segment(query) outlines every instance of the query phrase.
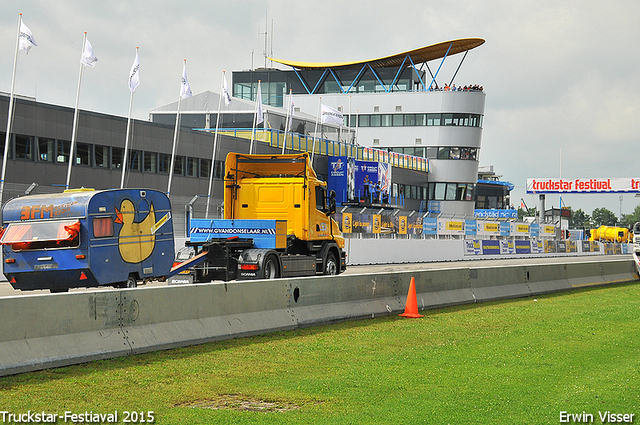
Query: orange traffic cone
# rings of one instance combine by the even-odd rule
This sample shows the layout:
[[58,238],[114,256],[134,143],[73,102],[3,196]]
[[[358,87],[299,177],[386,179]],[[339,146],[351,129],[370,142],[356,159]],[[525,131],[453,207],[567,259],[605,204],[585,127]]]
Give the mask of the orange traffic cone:
[[403,314],[398,315],[402,317],[413,318],[419,318],[424,316],[418,313],[417,299],[415,285],[415,280],[412,276],[411,279],[409,289],[406,302],[405,310]]

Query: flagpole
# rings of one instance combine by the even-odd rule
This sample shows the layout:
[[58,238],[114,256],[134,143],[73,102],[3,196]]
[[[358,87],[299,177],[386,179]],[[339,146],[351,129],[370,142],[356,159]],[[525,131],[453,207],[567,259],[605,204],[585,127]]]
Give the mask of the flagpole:
[[210,203],[212,195],[213,181],[214,172],[215,168],[215,161],[217,144],[217,140],[221,110],[221,106],[224,88],[225,71],[223,71],[223,80],[221,84],[221,93],[219,97],[219,101],[217,117],[216,122],[216,127],[214,135],[214,139],[212,155],[210,174],[208,193],[207,203],[206,207],[205,218],[208,219],[209,217]]
[[176,122],[174,132],[172,151],[171,158],[169,178],[168,182],[167,191],[167,196],[171,195],[170,194],[170,190],[172,181],[175,159],[175,154],[177,143],[178,137],[178,133],[180,117],[180,109],[182,97],[179,97],[176,118]]
[[283,140],[282,154],[285,154],[286,143],[286,139],[289,123],[290,115],[289,115],[292,111],[291,112],[292,93],[292,89],[290,89],[289,106],[288,104],[285,123],[284,142]]
[[20,31],[22,20],[22,15],[20,12],[19,17],[18,28],[16,42],[16,46],[13,69],[8,113],[5,143],[1,178],[0,181],[0,205],[2,205],[7,161],[11,130],[13,106],[14,102],[14,92],[17,63],[19,49]]
[[356,122],[355,131],[354,135],[356,144],[358,143],[358,129],[359,115],[359,111],[357,108],[356,113]]
[[[70,180],[72,165],[74,159],[75,145],[77,133],[78,109],[79,98],[82,76],[84,65],[81,60],[80,67],[79,76],[76,96],[75,105],[74,118],[73,123],[71,143],[69,155],[69,162],[66,182],[65,189],[69,189]],[[83,53],[85,47],[87,36],[87,32],[85,31],[82,45]]]
[[321,97],[319,97],[319,103],[317,117],[315,125],[313,142],[312,147],[311,162],[313,166],[313,161],[315,152],[316,136],[317,133],[318,123],[320,121],[321,101]]
[[255,135],[255,129],[257,118],[258,109],[259,105],[258,104],[258,100],[261,100],[260,90],[260,86],[261,80],[259,80],[258,83],[258,92],[256,96],[256,104],[253,123],[252,130],[252,135],[249,153],[251,156],[253,147]]
[[184,59],[183,67],[183,71],[180,92],[177,108],[176,119],[176,123],[174,133],[172,152],[171,159],[170,171],[167,190],[167,196],[171,195],[170,194],[171,185],[174,171],[175,157],[175,153],[177,148],[179,132],[180,116],[181,100],[192,96],[191,91],[186,76],[186,59]]
[[[352,124],[351,115],[351,94],[349,97],[349,103],[348,122],[348,136],[351,140],[351,128]],[[355,144],[355,139],[354,142],[353,144]]]
[[[338,140],[339,144],[341,141],[341,137],[343,122],[339,124],[339,129]],[[342,104],[340,107],[341,108],[343,108]]]
[[[129,110],[128,115],[126,135],[125,141],[124,160],[123,159],[124,164],[122,172],[121,180],[121,184],[120,188],[122,189],[124,186],[125,175],[128,161],[128,152],[130,132],[132,106],[134,91],[131,91],[130,96]],[[138,47],[136,47],[136,58],[138,54]]]
[[122,189],[124,186],[125,175],[128,161],[128,154],[129,138],[130,130],[131,116],[133,97],[133,92],[131,92],[130,97],[127,125],[125,143],[124,151],[123,166],[121,178],[121,183],[120,188]]

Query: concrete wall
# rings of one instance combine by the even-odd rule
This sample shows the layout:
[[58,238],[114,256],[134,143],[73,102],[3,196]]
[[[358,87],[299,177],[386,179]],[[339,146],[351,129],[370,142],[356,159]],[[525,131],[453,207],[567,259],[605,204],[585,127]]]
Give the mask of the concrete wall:
[[387,273],[258,281],[153,287],[123,290],[113,290],[0,298],[0,375],[12,374],[182,346],[345,320],[402,313],[411,277],[415,277],[418,305],[420,309],[508,298],[529,296],[589,285],[602,285],[637,280],[638,274],[634,262],[628,258],[598,263],[578,263],[441,269]]

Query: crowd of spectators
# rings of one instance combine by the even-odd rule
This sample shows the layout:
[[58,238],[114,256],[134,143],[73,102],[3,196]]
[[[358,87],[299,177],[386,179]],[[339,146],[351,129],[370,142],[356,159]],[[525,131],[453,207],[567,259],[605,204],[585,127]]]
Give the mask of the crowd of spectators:
[[483,86],[478,85],[474,85],[456,86],[454,83],[450,86],[445,83],[444,87],[439,87],[436,82],[434,85],[430,87],[430,91],[478,91],[483,92]]

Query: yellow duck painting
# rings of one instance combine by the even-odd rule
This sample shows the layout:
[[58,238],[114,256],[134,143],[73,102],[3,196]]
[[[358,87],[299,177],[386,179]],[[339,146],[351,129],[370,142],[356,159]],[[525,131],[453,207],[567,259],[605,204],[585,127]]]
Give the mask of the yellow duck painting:
[[149,213],[145,219],[137,223],[134,222],[135,216],[135,208],[133,204],[130,200],[125,199],[121,202],[120,209],[115,208],[117,217],[115,222],[122,224],[119,235],[118,243],[121,256],[124,261],[130,263],[139,263],[149,257],[153,251],[155,246],[155,234],[152,234],[151,229],[156,222],[153,204],[150,205]]

